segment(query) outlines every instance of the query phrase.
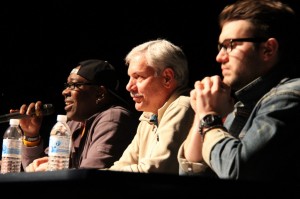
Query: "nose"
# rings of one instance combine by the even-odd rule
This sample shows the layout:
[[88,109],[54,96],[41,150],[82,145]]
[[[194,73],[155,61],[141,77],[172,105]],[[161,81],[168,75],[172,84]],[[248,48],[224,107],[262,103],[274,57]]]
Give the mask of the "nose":
[[221,48],[216,57],[216,61],[219,63],[222,63],[227,62],[229,57],[228,54],[224,48]]
[[133,82],[130,78],[126,86],[126,90],[130,92],[132,88],[133,84]]
[[67,96],[70,92],[70,89],[67,88],[69,87],[65,88],[62,90],[62,94],[63,96]]

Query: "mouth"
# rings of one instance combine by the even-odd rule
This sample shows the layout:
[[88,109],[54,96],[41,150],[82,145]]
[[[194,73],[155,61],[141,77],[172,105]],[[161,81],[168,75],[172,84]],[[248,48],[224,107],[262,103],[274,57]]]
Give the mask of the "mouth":
[[142,94],[134,93],[130,93],[131,98],[132,96],[133,101],[135,101],[137,103],[141,102],[141,100],[143,97],[143,95]]
[[138,98],[143,97],[143,95],[138,93],[135,93],[131,92],[130,95],[132,98]]
[[64,108],[66,112],[70,111],[72,109],[73,103],[74,102],[69,101],[65,101],[65,108]]
[[230,72],[229,68],[224,68],[226,67],[222,68],[222,74],[223,76],[229,73]]

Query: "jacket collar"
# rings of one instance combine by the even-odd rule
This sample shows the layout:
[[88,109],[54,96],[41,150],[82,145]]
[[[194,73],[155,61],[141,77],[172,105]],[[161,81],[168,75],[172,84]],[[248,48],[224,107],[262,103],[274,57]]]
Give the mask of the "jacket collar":
[[153,124],[157,124],[157,127],[160,122],[161,118],[162,118],[164,113],[173,101],[174,102],[179,96],[183,95],[184,96],[189,96],[191,89],[186,87],[184,88],[177,88],[170,97],[165,103],[158,111],[158,115],[153,114],[155,113],[147,112],[143,112],[143,113],[140,117],[140,121],[146,121]]
[[242,101],[244,103],[251,102],[255,102],[259,99],[265,94],[273,87],[278,84],[283,77],[281,72],[280,71],[280,70],[275,69],[271,71],[271,72],[264,76],[261,76],[251,82],[247,85],[241,89],[235,92],[235,96],[238,101]]

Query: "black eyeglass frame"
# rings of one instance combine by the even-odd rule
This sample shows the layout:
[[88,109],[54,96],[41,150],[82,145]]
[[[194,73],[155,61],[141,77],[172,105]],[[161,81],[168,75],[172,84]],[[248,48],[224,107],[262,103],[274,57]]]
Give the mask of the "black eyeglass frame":
[[64,89],[68,89],[67,88],[71,90],[75,90],[75,88],[81,89],[79,87],[83,85],[96,85],[95,83],[87,82],[71,82],[69,83],[64,83]]
[[[256,37],[258,38],[241,38],[229,39],[225,39],[222,43],[218,43],[218,50],[219,52],[223,49],[228,53],[232,51],[233,49],[233,43],[236,42],[248,42],[259,43],[264,42],[268,40],[268,38],[260,37]],[[225,43],[229,44],[230,45],[225,45]]]

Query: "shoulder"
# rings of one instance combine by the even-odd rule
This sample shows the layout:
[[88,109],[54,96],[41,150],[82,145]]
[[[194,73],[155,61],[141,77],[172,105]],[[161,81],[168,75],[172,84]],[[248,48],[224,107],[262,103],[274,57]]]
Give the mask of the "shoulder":
[[190,104],[190,98],[189,96],[185,96],[181,95],[182,96],[178,96],[177,99],[175,99],[172,103],[173,106],[184,106],[188,107],[192,106]]
[[280,104],[286,102],[286,100],[296,102],[298,103],[300,99],[300,78],[295,78],[291,79],[285,78],[287,79],[284,79],[278,84],[274,87],[261,98],[264,102],[270,102],[274,103],[275,101]]
[[110,107],[101,113],[106,114],[129,114],[131,113],[130,109],[127,108],[127,107],[119,105],[114,105]]
[[112,121],[122,121],[131,119],[135,119],[134,113],[129,109],[124,106],[115,105],[108,108],[107,109],[96,114],[95,121],[99,121],[100,120],[105,121],[103,120]]
[[70,128],[72,132],[76,130],[76,129],[80,129],[81,127],[81,122],[73,121],[75,120],[71,120],[67,122],[67,123]]
[[291,78],[293,79],[288,79],[281,84],[279,84],[279,87],[287,87],[287,88],[300,90],[300,78]]
[[300,94],[300,78],[290,78],[292,79],[285,78],[287,79],[283,79],[275,88],[271,90],[271,93],[281,94],[285,93],[289,94],[290,93]]

